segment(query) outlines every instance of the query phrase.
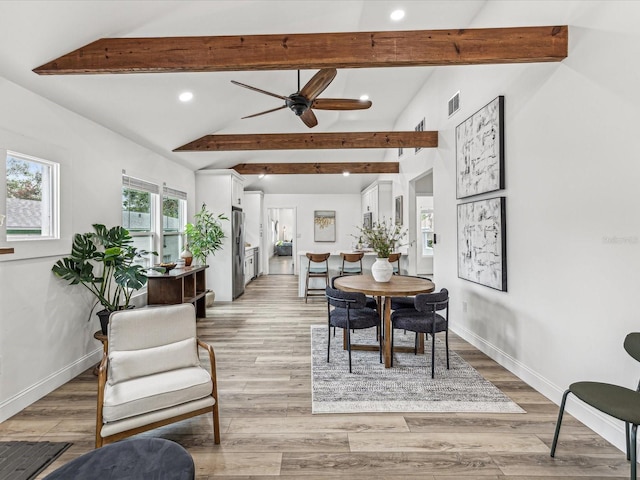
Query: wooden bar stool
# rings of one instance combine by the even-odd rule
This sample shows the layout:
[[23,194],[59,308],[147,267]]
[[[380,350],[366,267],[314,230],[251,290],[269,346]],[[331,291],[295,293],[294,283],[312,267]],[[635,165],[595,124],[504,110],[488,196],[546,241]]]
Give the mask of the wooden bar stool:
[[389,263],[396,264],[394,265],[393,266],[393,275],[400,275],[400,261],[401,253],[391,253],[388,259]]
[[[306,255],[309,260],[306,276],[305,291],[305,304],[309,296],[325,296],[325,292],[326,288],[329,284],[329,277],[328,258],[330,257],[330,253],[306,253]],[[309,278],[325,278],[325,286],[322,288],[309,288]],[[309,293],[311,292],[319,292],[317,293]]]
[[363,252],[356,253],[340,253],[342,260],[342,265],[340,269],[340,275],[360,275],[363,273],[362,264]]

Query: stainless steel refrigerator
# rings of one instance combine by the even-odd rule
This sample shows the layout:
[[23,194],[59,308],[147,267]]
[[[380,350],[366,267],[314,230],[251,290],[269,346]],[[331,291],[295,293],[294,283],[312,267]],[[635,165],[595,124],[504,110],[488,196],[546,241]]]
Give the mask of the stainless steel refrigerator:
[[232,266],[232,273],[233,277],[232,282],[232,298],[235,299],[244,293],[245,278],[244,265],[245,244],[244,237],[244,214],[241,209],[233,208],[232,213],[232,253],[233,257]]

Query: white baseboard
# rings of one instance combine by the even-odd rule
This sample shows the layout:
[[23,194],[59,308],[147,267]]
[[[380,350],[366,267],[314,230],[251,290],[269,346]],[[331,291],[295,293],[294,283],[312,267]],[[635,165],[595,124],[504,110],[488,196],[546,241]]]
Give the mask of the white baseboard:
[[[487,355],[557,405],[559,405],[563,394],[568,386],[559,387],[544,377],[469,330],[462,328],[450,329],[452,331]],[[603,438],[624,452],[626,451],[626,440],[623,422],[618,421],[588,406],[571,395],[567,399],[565,411],[570,414]],[[557,455],[561,455],[562,447],[562,429],[557,449]],[[554,434],[553,430],[548,433]]]
[[99,362],[103,354],[103,349],[101,347],[70,364],[66,366],[35,384],[22,391],[10,398],[0,404],[0,423],[6,420],[51,392],[57,388],[63,385],[87,369]]

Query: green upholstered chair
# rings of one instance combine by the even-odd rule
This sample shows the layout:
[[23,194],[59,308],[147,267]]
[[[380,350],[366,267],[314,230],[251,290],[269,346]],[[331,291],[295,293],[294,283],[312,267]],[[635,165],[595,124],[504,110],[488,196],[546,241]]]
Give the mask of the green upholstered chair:
[[[330,253],[306,253],[306,257],[308,258],[308,266],[306,275],[305,290],[305,304],[309,296],[324,296],[325,292],[325,288],[329,285],[329,273],[328,260],[330,256]],[[308,285],[311,278],[323,278],[325,281],[325,285],[321,288],[313,288]]]
[[[637,461],[636,456],[636,448],[637,428],[640,423],[640,382],[636,390],[616,385],[599,382],[582,381],[571,384],[563,395],[550,454],[550,456],[554,457],[567,398],[570,393],[588,405],[606,414],[625,422],[627,460],[630,460],[631,466],[630,479],[636,480]],[[624,348],[631,357],[640,362],[640,333],[630,333],[625,337]]]

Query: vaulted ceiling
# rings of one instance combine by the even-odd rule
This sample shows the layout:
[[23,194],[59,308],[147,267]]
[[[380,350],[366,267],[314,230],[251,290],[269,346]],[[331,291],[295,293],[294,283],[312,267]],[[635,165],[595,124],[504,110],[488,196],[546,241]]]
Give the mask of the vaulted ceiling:
[[[353,147],[349,150],[316,151],[322,147],[282,150],[246,148],[231,152],[229,148],[186,148],[191,142],[212,146],[221,136],[241,138],[245,134],[297,134],[302,142],[310,130],[287,109],[241,121],[244,116],[280,106],[277,99],[234,86],[231,79],[286,96],[297,89],[297,69],[301,69],[302,83],[308,81],[318,68],[330,66],[342,67],[323,95],[329,98],[356,98],[367,93],[374,104],[369,110],[315,112],[320,124],[313,129],[313,135],[370,132],[393,132],[397,117],[427,80],[436,65],[562,60],[562,37],[566,52],[566,29],[507,29],[477,21],[487,1],[405,1],[402,5],[408,16],[396,24],[388,16],[398,4],[392,1],[229,1],[165,1],[0,2],[0,75],[50,99],[192,169],[229,168],[239,164],[357,162],[369,164],[383,160],[385,150]],[[268,192],[296,193],[328,190],[357,192],[377,176],[369,173],[343,179],[306,182],[307,174],[295,181],[277,174],[269,183],[247,173],[250,185]],[[176,95],[186,90],[194,92],[194,100],[180,104]],[[511,26],[533,25],[530,18],[516,18]],[[545,19],[537,25],[556,25],[556,19]],[[57,75],[93,71],[101,75]],[[129,75],[104,74],[105,70]],[[325,37],[306,35],[325,32]],[[359,35],[343,32],[370,32]],[[411,48],[419,42],[424,48]],[[74,51],[68,58],[57,58]],[[448,29],[444,32],[419,32]]]

